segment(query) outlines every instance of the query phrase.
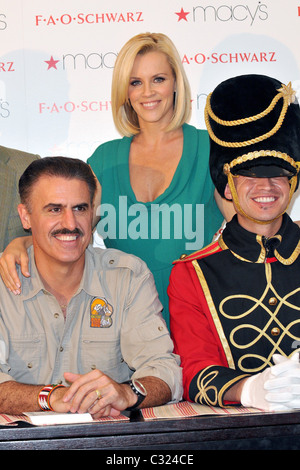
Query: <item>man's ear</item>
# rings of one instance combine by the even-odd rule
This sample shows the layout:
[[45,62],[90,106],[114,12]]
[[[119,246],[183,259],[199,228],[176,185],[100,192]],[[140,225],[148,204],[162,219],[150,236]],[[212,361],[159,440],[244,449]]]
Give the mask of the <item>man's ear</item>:
[[22,225],[25,230],[29,230],[31,227],[30,219],[30,215],[25,205],[23,204],[19,204],[17,208],[18,210],[19,216],[21,220]]
[[226,199],[231,200],[233,199],[231,191],[227,182],[224,192],[224,195]]

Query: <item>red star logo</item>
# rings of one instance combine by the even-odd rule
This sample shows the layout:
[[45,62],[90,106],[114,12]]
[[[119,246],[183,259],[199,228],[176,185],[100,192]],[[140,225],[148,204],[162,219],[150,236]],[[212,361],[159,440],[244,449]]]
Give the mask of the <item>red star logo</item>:
[[45,61],[48,65],[48,69],[47,70],[49,70],[51,68],[53,68],[57,70],[56,64],[60,61],[58,60],[54,60],[52,55],[50,59],[51,60]]
[[176,15],[178,15],[178,22],[183,19],[183,20],[187,21],[187,16],[189,13],[190,12],[185,12],[183,9],[182,7],[179,13],[175,12]]

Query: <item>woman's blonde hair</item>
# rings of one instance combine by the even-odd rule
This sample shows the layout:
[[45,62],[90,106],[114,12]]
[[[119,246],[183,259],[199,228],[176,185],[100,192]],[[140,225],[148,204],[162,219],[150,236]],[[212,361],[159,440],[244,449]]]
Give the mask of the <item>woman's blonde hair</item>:
[[178,52],[172,41],[165,35],[161,33],[144,33],[135,36],[128,41],[122,48],[119,53],[115,64],[112,81],[112,91],[111,96],[112,112],[115,125],[120,134],[126,136],[130,136],[139,133],[140,130],[137,116],[130,103],[128,97],[128,91],[130,76],[136,55],[151,52],[161,52],[165,54],[173,72],[176,83],[176,91],[174,103],[174,113],[171,121],[165,131],[173,130],[178,128],[188,121],[191,111],[191,98],[190,87]]

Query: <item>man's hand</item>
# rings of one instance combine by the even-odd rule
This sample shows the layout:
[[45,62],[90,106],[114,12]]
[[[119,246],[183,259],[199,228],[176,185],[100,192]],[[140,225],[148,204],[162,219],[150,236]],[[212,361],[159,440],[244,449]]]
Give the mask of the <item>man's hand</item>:
[[[64,374],[66,380],[72,384],[67,390],[62,398],[64,405],[69,408],[68,411],[82,413],[88,412],[96,419],[102,416],[118,416],[122,410],[135,404],[137,397],[131,389],[129,385],[125,384],[120,384],[116,382],[109,377],[98,370],[94,370],[84,375],[70,373],[68,372]],[[51,407],[56,403],[51,401]],[[55,390],[53,399],[55,398]],[[57,412],[59,410],[54,408]]]
[[53,410],[54,411],[60,413],[65,413],[69,412],[71,407],[71,403],[67,403],[64,401],[64,397],[67,392],[69,389],[69,387],[58,387],[54,389],[50,396],[50,405]]

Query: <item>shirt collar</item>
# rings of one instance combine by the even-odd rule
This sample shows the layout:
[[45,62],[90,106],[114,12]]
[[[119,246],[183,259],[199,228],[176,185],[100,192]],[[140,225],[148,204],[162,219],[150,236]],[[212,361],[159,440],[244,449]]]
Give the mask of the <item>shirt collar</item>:
[[237,220],[237,215],[233,217],[232,221],[227,224],[223,233],[220,238],[219,244],[223,249],[227,248],[237,257],[249,262],[261,263],[265,262],[268,258],[275,258],[283,264],[289,265],[293,263],[299,255],[300,251],[300,229],[297,224],[293,223],[288,215],[284,213],[281,227],[277,234],[269,238],[249,232],[240,226]]
[[[100,280],[100,273],[96,271],[92,253],[92,249],[88,247],[85,253],[85,265],[83,275],[77,291],[74,295],[76,295],[83,290],[92,297],[96,297],[99,293],[101,285]],[[29,278],[22,276],[22,295],[24,300],[30,299],[37,295],[40,292],[48,294],[48,292],[45,288],[41,279],[35,263],[33,245],[28,249],[29,263],[29,268],[30,276]],[[19,277],[21,275],[19,269]]]
[[84,271],[80,285],[77,292],[84,290],[85,292],[93,297],[97,297],[101,291],[101,273],[96,267],[94,258],[93,253],[93,247],[89,245],[85,253],[85,264]]

